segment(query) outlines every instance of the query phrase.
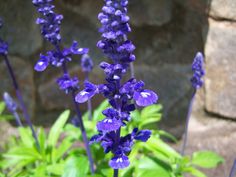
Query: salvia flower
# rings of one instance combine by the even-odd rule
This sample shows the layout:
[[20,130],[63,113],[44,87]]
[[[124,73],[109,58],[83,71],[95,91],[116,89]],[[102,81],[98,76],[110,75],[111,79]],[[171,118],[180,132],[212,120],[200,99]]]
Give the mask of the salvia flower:
[[80,48],[77,41],[73,41],[72,45],[68,48],[60,49],[61,42],[60,27],[63,17],[63,16],[54,12],[55,6],[51,4],[53,0],[32,0],[33,3],[36,7],[38,11],[42,16],[36,20],[36,23],[40,25],[41,29],[41,33],[45,39],[51,43],[55,48],[51,50],[44,54],[40,54],[40,58],[36,64],[34,68],[35,70],[40,72],[45,70],[50,65],[56,67],[61,68],[63,72],[63,75],[57,79],[57,83],[60,89],[64,91],[66,94],[70,93],[74,104],[77,115],[77,122],[82,132],[83,138],[85,144],[86,150],[90,164],[91,173],[94,173],[93,159],[92,158],[86,133],[80,111],[79,106],[75,101],[75,93],[79,87],[78,82],[79,84],[79,79],[76,77],[71,77],[67,69],[67,63],[72,61],[72,55],[82,55],[87,54],[89,50],[86,48]]
[[197,89],[202,87],[203,85],[203,81],[202,79],[205,74],[205,72],[203,68],[204,66],[204,58],[202,53],[200,52],[198,52],[195,57],[192,65],[193,77],[191,79],[192,84],[193,88]]
[[192,66],[193,75],[191,79],[191,83],[193,88],[194,88],[192,94],[188,110],[185,127],[185,131],[184,133],[182,146],[181,151],[181,155],[184,155],[187,143],[188,137],[188,131],[189,123],[192,111],[193,103],[194,102],[197,91],[199,89],[203,86],[203,76],[205,75],[204,62],[204,58],[202,53],[200,52],[198,52],[195,57],[193,61]]
[[136,109],[136,106],[148,106],[157,102],[158,98],[157,94],[150,90],[144,89],[144,81],[137,81],[134,77],[124,82],[123,77],[129,69],[130,65],[135,59],[133,52],[135,48],[134,44],[127,38],[127,34],[132,31],[129,25],[129,18],[127,14],[127,10],[128,0],[105,0],[105,4],[102,9],[102,12],[97,16],[103,26],[99,30],[102,34],[102,39],[97,43],[97,47],[101,49],[108,58],[111,59],[112,63],[104,62],[100,63],[100,68],[104,71],[106,83],[98,85],[93,84],[86,85],[84,90],[78,93],[75,100],[80,103],[88,101],[93,95],[100,93],[104,95],[104,97],[108,99],[111,107],[103,111],[105,118],[97,123],[97,129],[100,134],[92,136],[90,143],[99,142],[103,148],[105,153],[112,152],[113,157],[108,164],[115,170],[116,175],[119,168],[120,169],[128,167],[130,163],[128,155],[131,151],[135,141],[139,141],[146,142],[151,135],[151,131],[147,130],[139,130],[135,128],[131,133],[123,137],[120,136],[121,128],[126,126],[131,120],[130,113]]

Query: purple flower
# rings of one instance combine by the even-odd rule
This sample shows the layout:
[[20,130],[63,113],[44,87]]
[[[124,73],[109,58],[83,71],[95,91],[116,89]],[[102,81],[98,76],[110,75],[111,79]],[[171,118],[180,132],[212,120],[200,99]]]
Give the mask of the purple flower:
[[120,169],[128,167],[130,163],[127,155],[132,151],[132,147],[135,141],[137,140],[145,142],[151,137],[151,131],[134,129],[133,132],[125,136],[121,137],[120,134],[122,127],[126,126],[131,120],[130,113],[135,110],[135,101],[138,106],[147,106],[156,103],[158,99],[157,94],[150,90],[144,89],[144,81],[137,81],[134,77],[123,83],[124,76],[129,69],[130,63],[135,60],[135,56],[133,53],[135,47],[131,40],[127,40],[127,34],[132,31],[129,25],[129,18],[127,15],[127,10],[128,0],[113,1],[111,0],[105,0],[105,4],[102,9],[102,12],[97,16],[103,26],[99,29],[102,39],[97,43],[97,47],[101,49],[108,58],[112,60],[112,63],[102,62],[99,66],[104,70],[106,83],[92,87],[89,89],[86,88],[77,95],[77,102],[87,101],[89,98],[97,93],[102,93],[109,101],[111,107],[103,111],[105,118],[97,123],[97,127],[99,134],[92,137],[91,139],[91,143],[100,142],[103,148],[105,153],[112,152],[114,157],[110,160],[109,165],[114,169]]
[[191,79],[192,84],[193,88],[197,89],[202,87],[203,86],[203,82],[202,78],[205,74],[204,67],[203,69],[204,62],[204,58],[202,53],[198,52],[195,57],[192,65],[193,77]]
[[92,71],[93,67],[93,62],[89,55],[88,54],[84,54],[83,56],[82,54],[81,63],[82,71],[85,72],[89,73],[90,72]]
[[77,90],[79,88],[78,84],[79,82],[77,78],[78,77],[70,78],[71,77],[67,74],[64,74],[62,77],[58,78],[57,82],[61,90],[64,90],[67,95],[70,91],[74,90]]
[[122,155],[120,156],[116,156],[112,158],[109,162],[109,165],[114,169],[122,169],[128,167],[130,164],[128,157],[126,155]]
[[138,132],[134,137],[135,140],[139,140],[140,141],[145,142],[149,139],[151,135],[151,131],[149,130],[142,130]]
[[77,94],[75,98],[76,102],[81,103],[83,103],[87,101],[93,97],[93,96],[99,92],[98,88],[99,87],[93,84],[88,81],[85,81],[85,89],[81,91]]
[[120,120],[116,118],[105,118],[104,120],[100,121],[97,123],[97,127],[98,131],[108,132],[113,131],[115,131],[119,129],[122,125],[122,124],[121,120]]
[[134,96],[133,97],[136,102],[137,105],[139,106],[143,106],[143,107],[151,105],[157,102],[158,98],[158,97],[155,92],[154,92],[150,90],[144,90],[140,92],[135,91],[137,92],[134,92]]

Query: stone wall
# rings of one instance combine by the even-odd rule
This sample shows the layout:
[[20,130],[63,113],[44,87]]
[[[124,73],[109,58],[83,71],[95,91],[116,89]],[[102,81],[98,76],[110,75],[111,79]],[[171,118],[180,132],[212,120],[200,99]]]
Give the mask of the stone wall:
[[[130,10],[131,24],[133,31],[129,38],[136,44],[136,50],[137,60],[135,64],[136,76],[141,79],[145,80],[148,87],[157,91],[160,97],[160,103],[164,105],[164,117],[163,126],[179,137],[182,133],[191,91],[189,80],[191,76],[191,63],[194,56],[197,51],[205,51],[207,72],[205,90],[205,106],[201,109],[205,109],[210,113],[216,114],[223,117],[236,118],[236,114],[233,109],[236,106],[235,85],[236,76],[233,70],[236,65],[235,51],[236,43],[233,37],[236,37],[235,26],[236,15],[234,10],[236,5],[234,0],[213,0],[212,2],[204,0],[130,0]],[[51,47],[41,39],[39,27],[34,22],[37,16],[35,9],[29,1],[6,0],[0,0],[0,16],[4,18],[5,26],[0,32],[4,39],[8,40],[10,45],[10,60],[16,70],[19,82],[26,101],[36,122],[45,123],[49,123],[53,121],[52,116],[63,109],[71,106],[71,101],[59,90],[55,84],[55,80],[60,74],[56,69],[49,69],[43,73],[36,73],[33,69],[33,65],[37,60],[40,52],[44,52]],[[64,18],[62,26],[62,35],[65,46],[70,45],[73,40],[78,40],[81,46],[90,48],[92,56],[96,64],[105,59],[102,54],[96,47],[96,43],[99,39],[97,15],[103,4],[103,0],[56,0],[57,11],[63,14]],[[15,93],[11,88],[11,82],[8,78],[4,70],[4,66],[1,60],[0,66],[1,70],[0,81],[1,79],[0,93],[6,90]],[[75,57],[73,65],[69,68],[73,74],[78,75],[82,80],[83,76],[78,65],[80,59]],[[93,72],[95,82],[103,80],[103,74],[97,66]],[[95,98],[93,107],[95,107],[99,101]]]

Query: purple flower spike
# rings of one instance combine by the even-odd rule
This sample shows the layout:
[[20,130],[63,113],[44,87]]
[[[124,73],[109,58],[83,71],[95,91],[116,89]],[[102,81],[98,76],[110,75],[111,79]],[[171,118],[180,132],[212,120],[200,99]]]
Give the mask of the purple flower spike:
[[150,90],[144,90],[140,92],[135,92],[134,95],[134,100],[135,100],[137,105],[140,106],[144,107],[147,106],[151,105],[157,102],[158,98],[157,94],[154,92]]
[[110,160],[109,164],[114,170],[114,177],[118,177],[118,169],[120,169],[128,167],[130,163],[127,155],[132,151],[132,146],[136,140],[146,142],[152,133],[148,130],[139,131],[136,128],[133,132],[121,137],[122,127],[126,126],[131,120],[130,113],[136,109],[134,102],[135,101],[138,106],[147,106],[156,103],[158,99],[157,94],[150,90],[144,90],[144,82],[136,80],[133,76],[127,81],[125,81],[124,76],[129,70],[136,58],[133,53],[135,49],[135,45],[129,40],[127,36],[131,29],[128,23],[130,19],[127,14],[127,10],[128,0],[106,0],[101,13],[99,13],[98,18],[102,25],[99,31],[101,34],[101,40],[97,42],[97,47],[101,49],[107,58],[111,59],[111,63],[103,62],[100,64],[100,68],[105,72],[105,83],[98,86],[98,92],[103,94],[106,99],[107,98],[111,107],[103,111],[103,114],[107,117],[103,120],[97,123],[97,128],[100,134],[93,138],[93,142],[100,142],[102,147],[104,148],[105,153],[111,152],[115,156]]
[[97,123],[97,127],[98,131],[109,132],[118,130],[122,125],[122,122],[121,121],[116,119],[117,118],[110,119],[112,118],[105,118],[105,119]]
[[203,82],[202,78],[205,74],[204,67],[203,69],[204,61],[204,57],[202,53],[200,52],[198,52],[195,57],[192,65],[193,77],[191,79],[192,84],[193,88],[198,89],[202,87],[203,86]]
[[111,159],[109,163],[110,167],[114,169],[122,169],[128,167],[130,163],[128,157],[124,155],[120,156],[116,156]]

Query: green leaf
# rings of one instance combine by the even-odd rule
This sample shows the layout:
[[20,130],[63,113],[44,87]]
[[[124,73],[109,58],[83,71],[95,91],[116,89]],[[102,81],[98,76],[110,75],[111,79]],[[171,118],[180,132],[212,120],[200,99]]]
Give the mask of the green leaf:
[[85,177],[89,170],[89,163],[87,157],[83,156],[77,157],[73,156],[69,158],[66,162],[63,175],[61,176],[64,177]]
[[53,151],[53,157],[52,161],[55,162],[56,162],[62,158],[65,153],[69,151],[70,148],[73,144],[72,138],[70,137],[68,137],[64,139],[63,140],[57,149],[54,148]]
[[60,135],[69,117],[70,112],[71,111],[67,110],[63,112],[59,117],[52,127],[49,133],[48,139],[48,143],[51,147],[55,147],[59,138]]
[[198,177],[207,177],[204,173],[193,167],[190,167],[184,170],[185,171],[191,173],[193,176]]
[[27,147],[33,147],[35,141],[32,135],[32,134],[31,130],[27,128],[20,127],[18,128],[21,140],[23,144]]
[[40,147],[40,151],[43,157],[45,157],[47,147],[46,140],[46,136],[45,132],[43,128],[40,128],[39,131],[38,135],[38,139]]
[[144,108],[141,112],[141,118],[144,119],[149,118],[154,116],[151,115],[155,115],[154,117],[158,115],[159,117],[159,113],[162,108],[163,107],[159,104],[155,104]]
[[37,166],[35,170],[34,169],[34,173],[33,177],[40,177],[38,176],[43,177],[47,177],[46,174],[46,167],[48,167],[44,164],[40,164],[42,165]]
[[137,172],[137,177],[157,176],[164,177],[171,177],[171,170],[170,166],[167,165],[155,158],[151,158],[146,156],[146,157],[144,156],[143,158],[139,159],[138,168],[136,168]]
[[174,142],[177,143],[177,139],[171,134],[163,130],[159,130],[157,131],[160,136],[164,136],[164,137],[168,138]]
[[140,130],[143,126],[153,123],[160,121],[161,117],[160,113],[157,117],[151,117],[148,119],[144,119],[144,120],[140,122],[139,126]]
[[46,169],[47,173],[55,175],[57,175],[61,176],[63,174],[65,165],[64,163],[60,163],[56,164],[48,165]]
[[219,164],[224,162],[224,159],[222,157],[215,153],[211,151],[201,151],[199,152],[195,152],[193,155],[192,160],[192,164],[196,165],[203,168],[213,168],[217,166]]

